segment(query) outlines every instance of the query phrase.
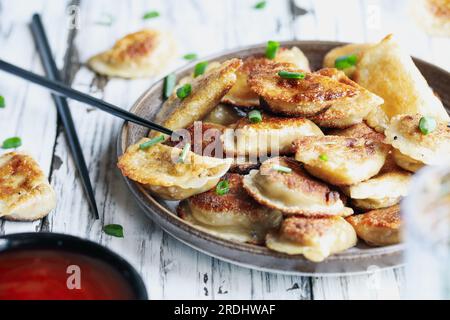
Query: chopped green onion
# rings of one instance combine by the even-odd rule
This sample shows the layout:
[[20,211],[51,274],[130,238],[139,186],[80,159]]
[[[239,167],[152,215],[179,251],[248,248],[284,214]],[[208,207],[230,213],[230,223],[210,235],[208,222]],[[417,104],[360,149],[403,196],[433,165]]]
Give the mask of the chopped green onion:
[[248,113],[249,122],[250,121],[252,123],[258,123],[262,122],[262,115],[260,111],[258,110],[253,110]]
[[4,97],[0,95],[0,108],[5,108],[5,101]]
[[189,150],[190,150],[191,146],[191,144],[190,143],[186,143],[183,148],[178,159],[178,163],[184,163],[185,160]]
[[319,157],[319,159],[326,162],[326,160],[327,162],[329,158],[328,157],[326,154],[320,154]]
[[141,144],[140,144],[139,148],[142,150],[144,150],[150,148],[152,146],[165,140],[165,137],[161,135],[156,137],[155,137]]
[[306,75],[305,74],[305,73],[294,72],[286,71],[279,71],[278,74],[281,77],[285,79],[304,79]]
[[102,15],[102,19],[96,22],[97,25],[107,26],[111,26],[115,21],[114,17],[110,14],[104,13]]
[[349,55],[338,57],[335,61],[335,68],[342,70],[356,65],[357,61],[357,56],[353,54],[354,55]]
[[207,65],[208,67],[208,62],[206,61],[204,62],[200,62],[195,65],[194,74],[194,78],[201,75],[205,73],[206,69]]
[[277,53],[280,46],[280,43],[276,41],[268,41],[266,49],[266,58],[271,59],[271,60],[275,58]]
[[179,88],[177,89],[176,93],[178,98],[182,100],[188,96],[190,95],[192,89],[191,84],[187,83],[188,84],[185,84]]
[[19,137],[12,137],[3,141],[2,148],[4,149],[8,149],[20,147],[22,144],[21,138]]
[[193,60],[197,59],[198,55],[197,57],[197,54],[193,53],[188,53],[190,54],[186,54],[182,57],[186,60]]
[[267,2],[265,1],[262,1],[258,2],[254,5],[254,9],[262,9],[266,7]]
[[164,98],[166,98],[166,99],[170,97],[173,91],[176,84],[176,75],[172,73],[172,74],[167,75],[164,80]]
[[432,132],[436,129],[437,124],[434,118],[430,117],[425,117],[425,116],[421,118],[419,122],[419,128],[422,133],[422,134],[426,135]]
[[280,172],[287,173],[291,173],[292,171],[292,169],[288,167],[280,165],[274,164],[276,165],[273,165],[272,169]]
[[121,225],[117,224],[108,224],[110,225],[106,225],[103,227],[103,231],[107,234],[116,237],[123,238],[124,236],[123,228]]
[[148,11],[150,12],[146,12],[143,16],[142,19],[145,20],[155,18],[160,16],[159,12],[155,11]]
[[227,180],[221,180],[216,186],[216,194],[221,196],[226,194],[228,193],[230,189],[229,185],[229,181]]

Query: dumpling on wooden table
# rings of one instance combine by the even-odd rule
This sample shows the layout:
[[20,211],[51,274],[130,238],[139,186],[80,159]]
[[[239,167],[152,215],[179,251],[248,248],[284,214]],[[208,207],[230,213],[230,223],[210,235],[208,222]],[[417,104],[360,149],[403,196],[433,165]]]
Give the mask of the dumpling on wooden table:
[[[218,184],[219,188],[214,188],[206,192],[195,195],[181,202],[177,209],[178,215],[183,219],[208,232],[223,238],[243,242],[247,242],[259,244],[263,243],[266,235],[268,231],[278,227],[281,220],[281,212],[261,205],[249,196],[242,186],[242,176],[238,174],[227,174],[222,178]],[[220,188],[221,184],[226,184],[226,189]]]
[[131,78],[151,77],[159,74],[176,55],[176,44],[171,34],[166,32],[148,29],[129,34],[117,41],[112,48],[102,53],[96,55],[90,58],[87,63],[90,68],[96,72],[103,75],[116,77]]
[[119,159],[118,165],[123,175],[134,181],[138,182],[158,196],[164,199],[171,200],[179,200],[184,199],[196,194],[204,192],[214,187],[222,176],[228,171],[233,159],[224,159],[201,156],[187,150],[184,160],[180,161],[183,150],[158,143],[149,147],[145,147],[145,143],[147,143],[151,140],[147,138],[142,138],[138,143],[131,145]]
[[309,260],[316,262],[321,262],[330,255],[344,251],[356,245],[357,241],[357,237],[354,229],[344,218],[335,216],[331,217],[320,217],[316,218],[312,217],[292,216],[284,219],[278,231],[270,232],[266,237],[266,246],[272,250],[293,255],[301,254]]
[[306,216],[330,216],[334,215],[345,216],[352,214],[353,210],[345,206],[338,192],[333,190],[326,184],[313,178],[307,174],[299,163],[292,159],[281,157],[274,157],[263,162],[258,170],[253,170],[243,178],[243,186],[252,197],[258,202],[268,207],[282,211],[285,215],[300,214]]

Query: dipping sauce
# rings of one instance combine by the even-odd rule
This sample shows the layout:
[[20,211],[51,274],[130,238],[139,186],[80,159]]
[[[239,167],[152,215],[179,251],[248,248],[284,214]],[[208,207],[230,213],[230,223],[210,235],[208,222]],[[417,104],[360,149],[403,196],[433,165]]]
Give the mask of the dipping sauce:
[[19,250],[4,253],[0,253],[0,300],[122,300],[135,299],[133,291],[129,283],[118,271],[101,260],[75,253],[58,250]]

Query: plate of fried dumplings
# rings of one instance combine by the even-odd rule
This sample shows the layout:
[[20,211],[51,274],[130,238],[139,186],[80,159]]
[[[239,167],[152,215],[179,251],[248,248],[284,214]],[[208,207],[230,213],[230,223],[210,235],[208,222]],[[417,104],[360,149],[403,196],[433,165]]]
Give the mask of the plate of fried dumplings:
[[180,134],[183,139],[177,139],[131,124],[124,124],[118,139],[118,166],[137,201],[149,217],[175,238],[204,253],[232,263],[261,270],[292,274],[334,275],[365,272],[372,266],[387,268],[402,264],[402,235],[401,200],[406,197],[415,172],[428,165],[437,166],[450,161],[450,134],[448,108],[450,104],[450,73],[423,61],[410,57],[390,34],[377,43],[358,44],[318,41],[273,42],[226,52],[204,60],[206,67],[199,75],[196,61],[176,71],[176,83],[169,93],[167,79],[159,80],[137,100],[131,110],[140,116],[157,122]]

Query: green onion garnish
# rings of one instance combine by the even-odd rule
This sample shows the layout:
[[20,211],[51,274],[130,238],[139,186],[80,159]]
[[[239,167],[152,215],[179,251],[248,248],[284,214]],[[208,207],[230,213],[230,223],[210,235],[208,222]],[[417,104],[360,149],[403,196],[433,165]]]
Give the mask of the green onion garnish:
[[357,61],[357,56],[353,54],[354,55],[350,55],[342,56],[340,57],[335,60],[335,68],[342,70],[356,65]]
[[19,137],[12,137],[3,141],[2,148],[4,149],[8,149],[20,147],[22,144],[21,138]]
[[266,7],[267,2],[265,1],[262,1],[258,2],[254,5],[254,9],[262,9]]
[[110,225],[105,225],[103,228],[104,233],[105,233],[112,236],[122,238],[124,237],[123,227],[121,225],[117,224],[108,224]]
[[176,84],[176,75],[172,73],[172,74],[167,75],[165,79],[164,80],[164,98],[166,98],[166,99],[170,97],[173,91]]
[[200,62],[195,65],[194,73],[194,77],[200,76],[201,75],[205,73],[208,62],[204,61],[206,62]]
[[437,125],[435,119],[431,117],[425,117],[425,116],[421,118],[419,122],[419,128],[422,133],[422,134],[426,135],[430,133],[435,130]]
[[156,137],[155,137],[141,144],[140,144],[139,148],[142,150],[143,150],[147,149],[156,144],[165,140],[165,137],[161,135]]
[[280,43],[276,41],[268,41],[266,49],[266,57],[269,59],[274,59],[280,46]]
[[305,74],[305,73],[294,72],[286,71],[279,71],[278,74],[281,77],[285,79],[304,79],[306,75]]
[[252,123],[258,123],[262,122],[262,115],[260,111],[256,110],[253,110],[248,113],[249,122],[250,121]]
[[230,190],[229,185],[229,181],[227,180],[221,180],[216,186],[216,194],[221,196],[227,194],[229,191]]
[[319,159],[326,162],[327,160],[328,162],[328,156],[325,154],[320,154],[319,157]]
[[180,154],[178,159],[178,163],[184,163],[185,160],[189,150],[190,150],[191,146],[191,144],[190,143],[186,143],[183,148],[181,153]]
[[155,11],[148,11],[150,12],[146,12],[142,17],[143,21],[144,20],[155,18],[160,16],[159,12]]
[[186,54],[182,57],[186,60],[193,60],[197,59],[198,55],[197,57],[197,54],[193,53],[188,53],[190,54]]
[[5,108],[5,101],[4,97],[0,95],[0,108]]
[[187,83],[188,84],[185,84],[179,88],[177,89],[176,93],[178,98],[182,100],[188,96],[190,95],[192,89],[191,84]]
[[111,26],[114,22],[115,21],[114,17],[110,14],[104,13],[102,15],[102,19],[96,22],[97,25],[107,26]]
[[276,164],[272,166],[272,168],[273,170],[285,173],[291,173],[292,171],[292,169],[288,167],[280,165],[278,165]]

